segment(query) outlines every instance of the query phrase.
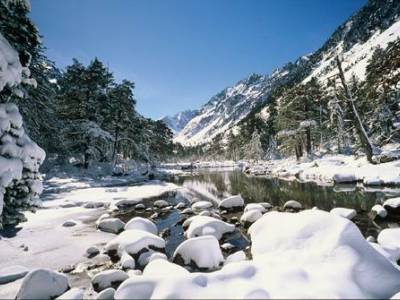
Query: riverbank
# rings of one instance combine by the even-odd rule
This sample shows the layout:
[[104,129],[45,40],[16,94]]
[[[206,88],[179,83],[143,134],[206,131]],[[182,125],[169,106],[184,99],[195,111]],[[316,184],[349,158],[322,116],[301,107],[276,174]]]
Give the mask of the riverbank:
[[[41,292],[42,298],[49,295],[53,276],[65,278],[71,288],[65,297],[76,299],[100,297],[102,291],[113,294],[114,299],[137,298],[278,298],[352,297],[365,298],[390,297],[400,290],[400,269],[397,264],[400,254],[398,219],[396,213],[387,211],[381,206],[375,208],[383,217],[369,214],[370,206],[380,202],[371,198],[366,208],[363,198],[356,197],[348,203],[349,194],[323,190],[317,192],[309,186],[293,189],[292,182],[283,187],[276,181],[245,175],[239,171],[214,172],[208,167],[203,175],[200,170],[182,173],[173,183],[159,180],[140,180],[134,176],[106,177],[101,180],[53,177],[46,180],[43,207],[34,214],[27,213],[28,221],[1,238],[0,280],[4,279],[2,272],[6,267],[22,266],[31,272],[24,278],[0,285],[0,298],[14,298],[22,287],[26,296],[34,290]],[[36,268],[47,268],[47,275],[34,285],[30,279]],[[376,231],[364,226],[377,223]],[[388,205],[400,205],[400,199]],[[178,174],[172,170],[161,174]],[[230,195],[243,193],[243,198]],[[340,194],[340,198],[332,198],[335,194]]]
[[326,184],[343,183],[355,183],[359,182],[366,186],[400,186],[400,160],[378,164],[370,164],[365,157],[359,157],[344,155],[324,155],[323,157],[308,161],[299,162],[294,158],[279,159],[262,162],[248,166],[245,171],[249,174],[260,176],[270,176],[288,180],[298,180],[304,182],[312,181],[322,185]]

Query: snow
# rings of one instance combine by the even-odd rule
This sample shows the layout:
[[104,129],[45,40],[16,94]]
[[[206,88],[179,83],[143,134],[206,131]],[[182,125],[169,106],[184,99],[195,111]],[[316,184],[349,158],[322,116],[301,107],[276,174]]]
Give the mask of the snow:
[[261,210],[255,209],[253,209],[246,212],[241,216],[240,221],[243,224],[253,223],[258,220],[258,219],[262,217],[262,213]]
[[214,205],[211,202],[207,201],[198,201],[193,204],[191,208],[196,211],[196,210],[199,211],[210,208]]
[[112,233],[116,233],[116,234],[123,230],[126,224],[119,219],[117,218],[109,218],[101,220],[98,224],[98,229],[102,231]]
[[383,203],[383,207],[387,209],[396,209],[400,208],[400,197],[395,197],[397,198],[391,198],[387,200]]
[[341,217],[346,218],[350,220],[354,218],[356,216],[357,212],[353,209],[346,208],[340,207],[336,207],[331,210],[330,213],[337,215]]
[[376,213],[376,215],[382,218],[386,218],[387,214],[388,214],[386,210],[382,205],[377,204],[375,205],[371,208],[371,211]]
[[21,83],[22,77],[22,72],[23,68],[19,60],[18,52],[14,50],[2,34],[0,34],[0,93],[6,86],[13,87]]
[[16,299],[48,299],[56,297],[64,293],[69,287],[67,276],[63,274],[47,269],[34,269],[27,274],[23,280],[20,289],[17,294]]
[[124,229],[127,230],[131,229],[142,230],[153,234],[156,235],[158,234],[158,230],[155,224],[151,221],[147,219],[140,217],[134,217],[125,225]]
[[160,249],[165,248],[165,241],[161,238],[149,232],[134,229],[130,229],[122,232],[115,238],[107,243],[104,250],[109,251],[116,250],[120,256],[125,252],[133,256],[142,250],[145,249],[149,250],[150,246]]
[[224,199],[219,203],[219,208],[222,209],[233,209],[240,208],[244,206],[244,202],[243,198],[239,195],[235,195]]
[[225,261],[225,265],[231,263],[238,262],[246,260],[246,256],[244,252],[245,251],[238,251],[228,256]]
[[11,282],[24,277],[29,271],[29,269],[25,267],[17,265],[15,266],[11,266],[0,269],[0,284],[3,284]]
[[122,269],[135,269],[135,265],[136,265],[135,261],[128,253],[124,252],[123,251],[121,258],[121,265]]
[[161,208],[169,206],[169,203],[167,201],[163,200],[156,200],[153,205],[158,208]]
[[302,205],[298,201],[292,200],[288,200],[290,201],[286,201],[283,207],[285,209],[293,209],[298,210],[302,209]]
[[235,230],[235,226],[231,224],[227,223],[215,218],[206,216],[194,216],[185,221],[189,226],[185,233],[188,238],[192,238],[200,236],[211,235],[220,240],[225,233],[233,232]]
[[333,177],[334,182],[339,183],[347,183],[356,182],[357,180],[357,178],[354,173],[337,173],[339,174],[335,174]]
[[96,299],[97,300],[112,300],[114,299],[115,289],[113,288],[108,288],[101,291],[101,292],[97,294]]
[[[307,210],[294,214],[290,213],[268,212],[249,228],[252,244],[252,260],[241,261],[227,264],[220,270],[209,273],[188,273],[183,268],[166,261],[154,261],[147,266],[142,276],[131,277],[116,290],[115,299],[172,298],[231,298],[240,299],[252,297],[287,298],[389,298],[400,290],[400,270],[376,250],[365,240],[355,224],[348,220],[320,210]],[[201,251],[195,251],[195,255],[201,255]]]
[[84,294],[85,290],[80,288],[72,288],[57,298],[57,300],[81,300],[84,298]]
[[377,238],[378,243],[382,246],[388,248],[395,248],[400,250],[400,228],[387,228],[382,230],[379,234]]
[[176,249],[173,257],[174,261],[177,260],[178,255],[182,258],[185,265],[190,265],[194,263],[196,267],[201,269],[212,270],[216,269],[223,263],[224,259],[221,252],[218,241],[214,236],[208,236],[204,236],[192,238],[189,239],[180,244]]
[[112,270],[109,270],[103,271],[93,276],[92,281],[93,286],[96,291],[100,291],[110,287],[112,287],[113,284],[122,282],[130,277],[124,271],[111,269]]
[[249,203],[251,204],[247,204],[244,209],[244,212],[247,212],[253,210],[257,210],[261,212],[262,213],[266,212],[266,208],[262,205],[258,203]]
[[379,178],[382,182],[382,185],[400,185],[400,175],[398,167],[398,161],[394,161],[380,164],[370,164],[367,160],[365,156],[359,157],[337,154],[326,154],[319,158],[315,158],[312,162],[306,161],[298,163],[294,157],[266,161],[250,167],[250,173],[263,169],[263,174],[274,177],[280,178],[286,180],[298,180],[306,182],[312,181],[321,184],[333,184],[335,175],[340,176],[344,175],[354,177],[349,179],[361,182],[364,180],[375,179],[379,173]]

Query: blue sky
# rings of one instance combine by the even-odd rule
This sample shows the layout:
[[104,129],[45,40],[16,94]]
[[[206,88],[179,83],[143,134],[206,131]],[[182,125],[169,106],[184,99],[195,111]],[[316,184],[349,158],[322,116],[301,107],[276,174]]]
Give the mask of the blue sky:
[[317,50],[337,27],[364,4],[367,0],[169,0],[31,0],[32,11],[31,16],[43,37],[44,44],[47,48],[47,54],[61,69],[71,63],[73,56],[86,63],[96,56],[106,63],[114,73],[117,80],[128,79],[134,81],[136,85],[135,93],[138,111],[148,117],[157,118],[167,114],[172,114],[186,109],[197,108],[208,101],[211,96],[254,72],[264,74],[270,73],[274,69],[305,54]]

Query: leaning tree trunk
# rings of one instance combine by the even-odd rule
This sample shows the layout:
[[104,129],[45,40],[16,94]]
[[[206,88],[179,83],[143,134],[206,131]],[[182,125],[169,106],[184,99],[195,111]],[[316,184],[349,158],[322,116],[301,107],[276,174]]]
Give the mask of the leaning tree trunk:
[[341,64],[340,60],[338,56],[336,56],[336,60],[339,71],[339,76],[344,89],[345,96],[347,101],[351,107],[353,120],[362,146],[367,156],[368,161],[372,163],[376,163],[373,159],[374,151],[374,147],[371,142],[363,125],[360,117],[355,106],[353,98],[351,93],[346,83],[343,70]]

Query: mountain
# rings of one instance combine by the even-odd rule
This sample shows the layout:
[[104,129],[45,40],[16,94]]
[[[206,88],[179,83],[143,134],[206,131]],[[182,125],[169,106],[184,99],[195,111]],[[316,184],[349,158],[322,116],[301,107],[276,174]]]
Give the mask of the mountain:
[[294,62],[290,62],[270,75],[261,75],[253,74],[231,87],[226,88],[212,98],[200,108],[197,115],[189,121],[173,140],[187,146],[192,146],[207,143],[220,133],[225,134],[230,131],[254,109],[258,110],[268,107],[268,96],[277,88],[284,85],[289,86],[307,82],[314,76],[323,84],[336,73],[335,57],[339,56],[342,60],[342,65],[347,79],[354,75],[362,82],[365,78],[365,72],[368,61],[377,47],[385,48],[389,42],[396,40],[400,35],[400,0],[370,0],[367,4],[340,26],[335,31],[322,47],[312,54],[301,57]]
[[198,113],[198,111],[196,110],[187,110],[182,112],[178,113],[173,116],[166,116],[160,119],[172,130],[172,132],[175,134],[179,132],[186,126],[188,122],[194,118]]

